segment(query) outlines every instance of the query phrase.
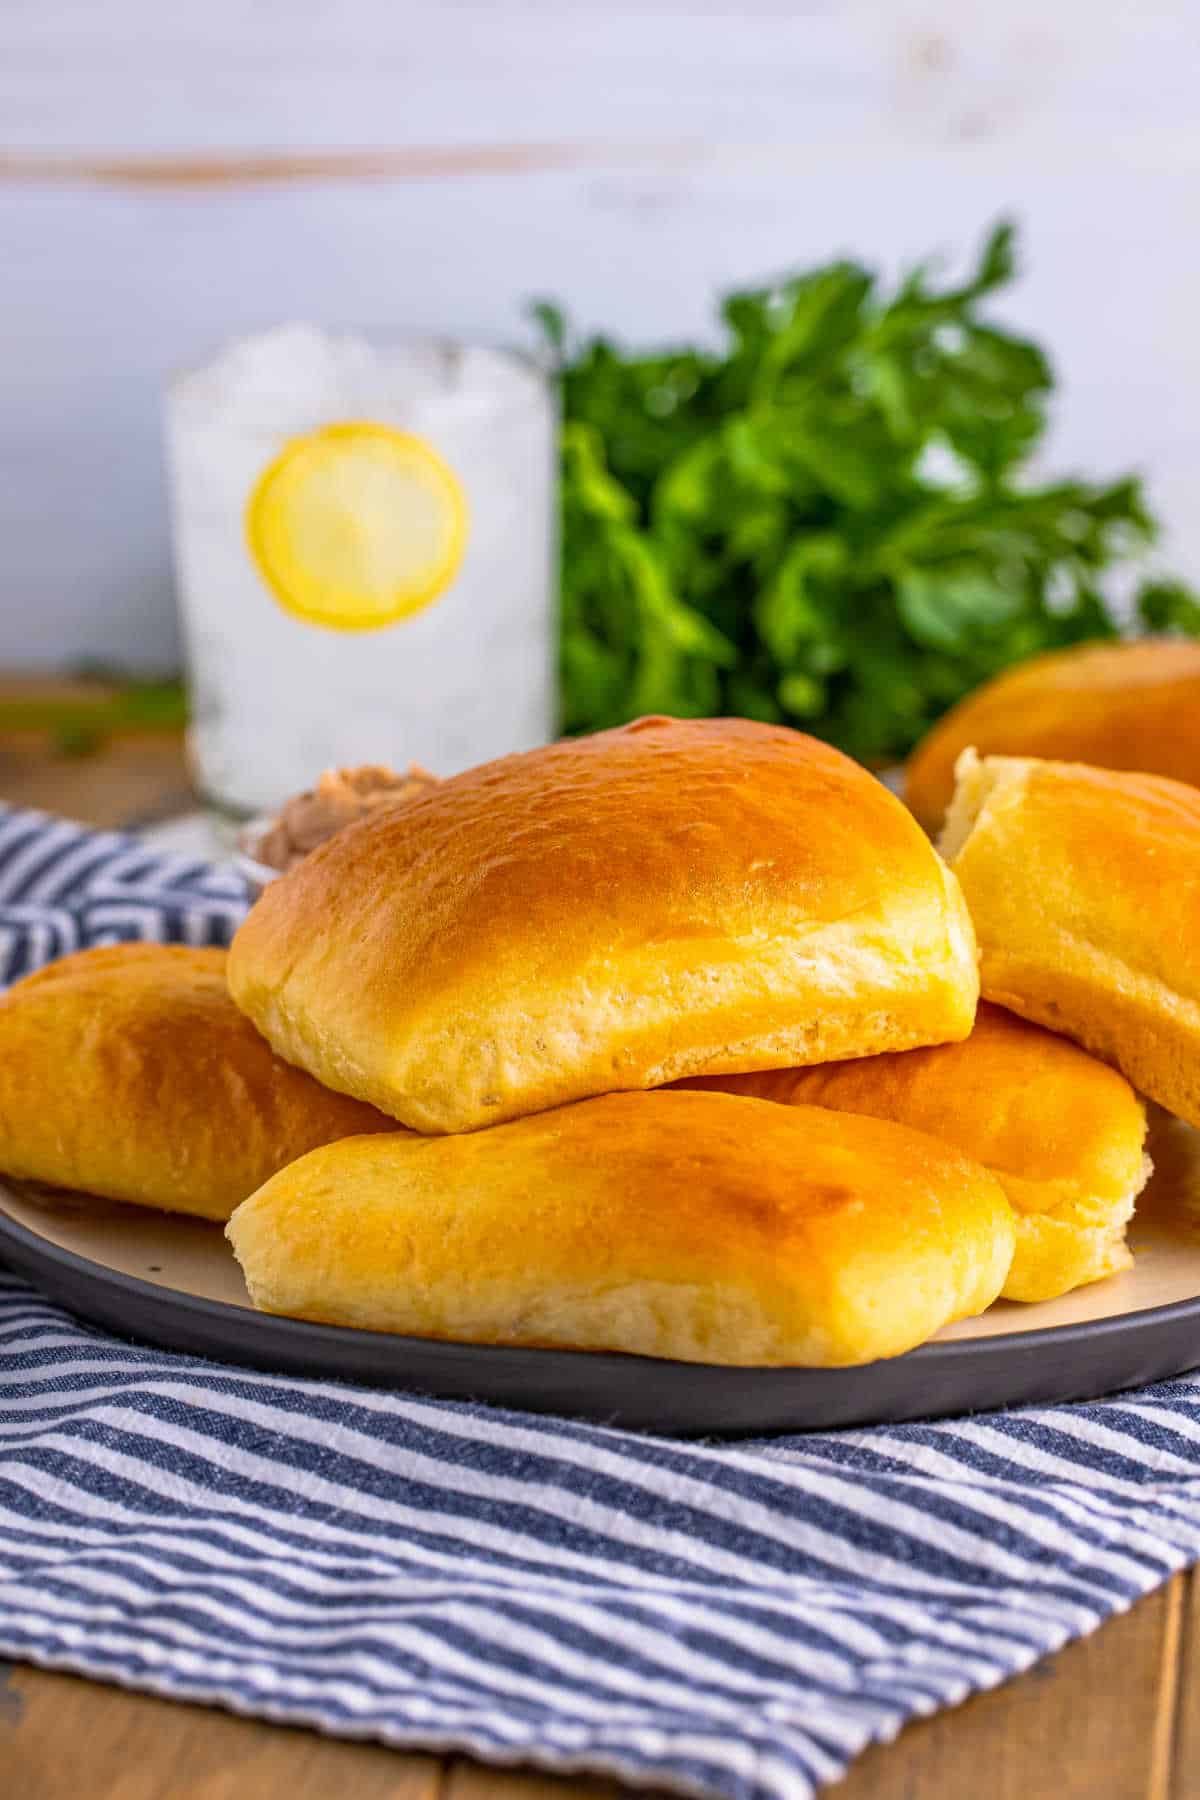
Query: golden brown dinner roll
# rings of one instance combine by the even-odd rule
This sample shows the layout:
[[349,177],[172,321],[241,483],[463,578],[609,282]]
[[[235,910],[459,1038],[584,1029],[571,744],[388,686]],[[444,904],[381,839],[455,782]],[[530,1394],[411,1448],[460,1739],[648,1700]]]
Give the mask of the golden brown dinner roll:
[[1134,642],[1090,644],[1040,656],[1009,669],[962,700],[926,736],[907,765],[905,800],[931,832],[941,825],[954,788],[954,766],[963,749],[1084,762],[1105,768],[1151,772],[1200,785],[1200,641],[1151,639]]
[[268,887],[237,934],[229,959],[233,998],[288,1060],[425,1132],[466,1131],[595,1093],[652,1087],[689,1074],[815,1061],[960,1038],[970,1030],[978,991],[972,928],[956,885],[905,808],[874,777],[832,748],[785,728],[740,720],[651,720],[502,759],[443,782],[412,802],[349,826]]
[[1151,1167],[1143,1149],[1147,1126],[1144,1107],[1125,1079],[1066,1040],[986,1003],[980,1005],[972,1035],[962,1043],[811,1067],[705,1078],[687,1085],[794,1105],[817,1106],[892,1120],[938,1137],[988,1167],[998,1178],[1016,1212],[1016,1249],[1003,1294],[1014,1301],[1043,1301],[1131,1265],[1124,1233]]
[[397,1129],[371,1107],[331,1092],[278,1058],[227,996],[224,951],[152,944],[128,944],[81,951],[38,970],[0,996],[0,1172],[130,1203],[225,1220],[236,1205],[278,1169],[317,1145],[354,1133]]
[[631,1352],[679,1360],[745,1365],[849,1365],[903,1352],[953,1320],[982,1311],[1000,1291],[1014,1250],[1012,1212],[995,1178],[945,1145],[902,1126],[810,1108],[786,1108],[714,1094],[673,1091],[605,1096],[467,1136],[357,1138],[313,1152],[274,1178],[237,1210],[227,1230],[257,1307],[312,1320],[472,1342]]
[[982,988],[989,999],[1072,1038],[1120,1069],[1139,1090],[1188,1122],[1200,1126],[1200,790],[1157,776],[1105,771],[1081,765],[976,755],[968,750],[959,761],[959,781],[942,842],[966,893],[980,941]]

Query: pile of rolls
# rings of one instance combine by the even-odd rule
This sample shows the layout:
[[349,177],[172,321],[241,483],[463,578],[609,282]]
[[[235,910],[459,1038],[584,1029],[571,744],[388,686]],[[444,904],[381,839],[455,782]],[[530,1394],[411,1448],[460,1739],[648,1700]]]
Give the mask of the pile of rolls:
[[[16,1178],[224,1221],[255,1306],[304,1319],[479,1343],[622,1351],[708,1364],[836,1366],[896,1355],[999,1298],[1036,1303],[1129,1266],[1126,1230],[1148,1172],[1145,1097],[1200,1126],[1200,790],[1168,776],[1106,768],[1084,762],[1022,754],[1019,706],[1007,755],[955,744],[957,780],[946,801],[938,757],[909,771],[921,816],[946,812],[939,848],[884,783],[827,745],[775,724],[657,718],[500,760],[437,784],[342,829],[263,890],[227,952],[138,944],[82,952],[31,975],[0,1000],[0,1170]],[[1190,773],[1172,733],[1173,775]]]

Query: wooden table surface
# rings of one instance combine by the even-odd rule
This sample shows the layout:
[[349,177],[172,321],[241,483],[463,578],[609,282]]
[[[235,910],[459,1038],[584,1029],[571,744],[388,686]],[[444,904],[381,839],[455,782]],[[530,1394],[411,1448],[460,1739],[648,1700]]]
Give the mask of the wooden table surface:
[[[1123,1615],[1010,1684],[906,1729],[894,1744],[868,1749],[833,1793],[845,1800],[1200,1800],[1200,1584],[1189,1574],[1177,1577]],[[457,1757],[411,1755],[248,1720],[96,1684],[70,1675],[0,1665],[0,1798],[8,1800],[317,1800],[336,1794],[350,1800],[566,1800],[570,1794],[614,1797],[621,1791],[610,1783],[488,1768]],[[85,759],[65,757],[34,735],[0,735],[0,798],[109,826],[170,816],[188,803],[189,787],[180,743],[170,735],[126,735]]]

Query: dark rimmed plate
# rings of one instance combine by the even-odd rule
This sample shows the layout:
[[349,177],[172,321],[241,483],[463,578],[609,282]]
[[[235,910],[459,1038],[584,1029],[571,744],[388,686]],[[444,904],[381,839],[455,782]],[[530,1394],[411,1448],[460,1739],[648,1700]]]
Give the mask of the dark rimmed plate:
[[1186,1199],[1168,1188],[1195,1175],[1187,1159],[1163,1170],[1135,1238],[1135,1270],[1055,1301],[1027,1308],[1001,1302],[980,1319],[963,1322],[908,1355],[856,1368],[835,1370],[735,1368],[659,1361],[623,1355],[465,1345],[314,1324],[261,1314],[249,1307],[239,1270],[219,1226],[107,1203],[0,1187],[0,1257],[68,1309],[126,1338],[271,1372],[350,1381],[462,1400],[477,1400],[667,1433],[718,1435],[825,1429],[927,1418],[1015,1405],[1079,1401],[1200,1366],[1200,1236],[1190,1224]]

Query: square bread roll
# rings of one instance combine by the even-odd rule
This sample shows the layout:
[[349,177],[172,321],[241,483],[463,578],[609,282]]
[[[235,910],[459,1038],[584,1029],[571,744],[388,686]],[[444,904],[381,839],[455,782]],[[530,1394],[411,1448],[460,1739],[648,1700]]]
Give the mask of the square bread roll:
[[957,885],[912,817],[877,779],[834,749],[784,728],[743,721],[645,719],[627,727],[505,758],[445,781],[403,806],[349,826],[264,890],[229,952],[232,997],[279,1053],[323,1081],[426,1133],[469,1131],[594,1094],[654,1087],[693,1074],[812,1062],[959,1039],[971,1030],[978,990],[974,937]]
[[793,1105],[820,1106],[892,1120],[936,1136],[988,1167],[1002,1185],[1015,1211],[1016,1249],[1002,1295],[1028,1302],[1048,1299],[1131,1266],[1125,1232],[1151,1169],[1144,1147],[1147,1130],[1146,1110],[1127,1080],[1066,1039],[983,1002],[970,1038],[961,1043],[813,1067],[704,1078],[695,1086]]
[[977,755],[969,750],[958,761],[958,784],[941,845],[967,896],[980,945],[982,990],[988,998],[1028,1019],[1062,1033],[1121,1070],[1137,1089],[1188,1123],[1200,1126],[1200,790],[1163,777],[1107,771],[1085,765]]
[[29,975],[0,996],[0,1173],[128,1203],[222,1221],[269,1176],[306,1151],[341,1136],[398,1128],[376,1110],[323,1087],[276,1055],[228,997],[224,951],[217,949],[137,943],[89,949],[65,957]]
[[994,1177],[944,1144],[899,1125],[807,1107],[783,1107],[720,1094],[668,1091],[605,1096],[473,1134],[424,1138],[406,1134],[348,1140],[313,1152],[277,1175],[237,1210],[227,1229],[254,1304],[262,1310],[321,1322],[475,1343],[627,1352],[691,1362],[752,1366],[857,1364],[907,1351],[955,1319],[980,1312],[1000,1293],[1015,1242],[1011,1207]]

